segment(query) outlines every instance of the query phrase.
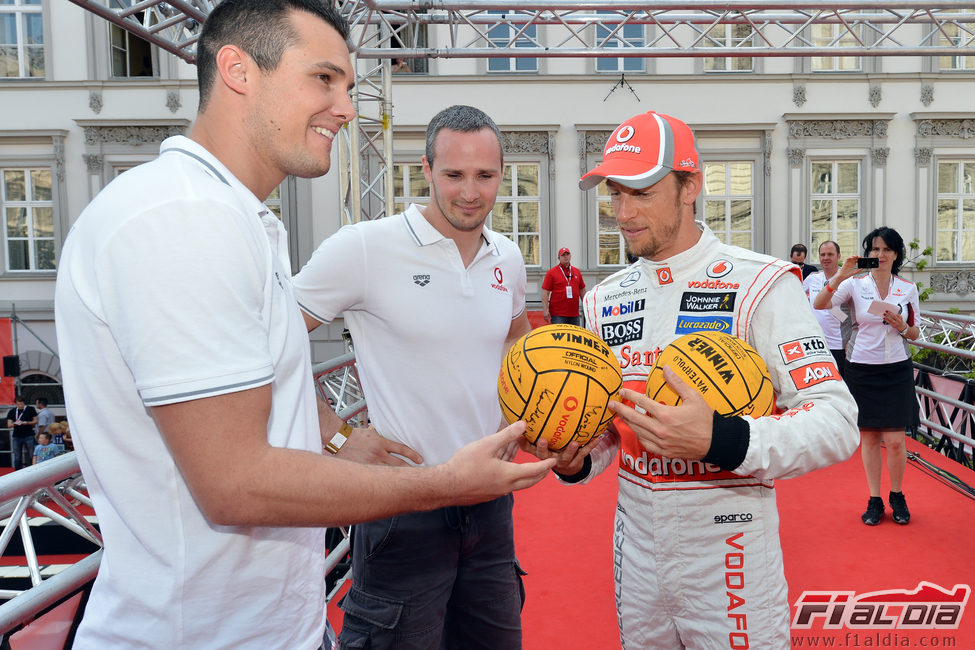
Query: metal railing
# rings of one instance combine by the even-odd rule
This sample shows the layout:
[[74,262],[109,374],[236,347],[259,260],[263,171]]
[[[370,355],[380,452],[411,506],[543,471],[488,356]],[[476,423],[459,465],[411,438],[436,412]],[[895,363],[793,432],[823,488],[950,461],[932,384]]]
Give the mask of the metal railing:
[[[0,515],[6,522],[0,537],[0,556],[6,552],[15,534],[19,533],[24,553],[23,558],[29,573],[32,587],[26,590],[0,590],[0,599],[6,600],[0,607],[0,634],[5,634],[35,619],[36,615],[67,596],[80,590],[96,576],[102,552],[100,548],[83,559],[48,579],[42,580],[39,562],[34,543],[33,531],[29,523],[30,510],[47,518],[101,548],[102,544],[100,532],[78,511],[77,504],[92,506],[85,489],[75,453],[71,452],[39,464],[24,468],[0,478]],[[61,508],[59,512],[50,507],[52,503]]]
[[[71,452],[39,464],[22,469],[0,477],[0,520],[5,521],[0,537],[0,556],[4,555],[17,534],[23,547],[22,566],[26,567],[32,587],[22,590],[0,590],[0,640],[27,624],[54,605],[87,588],[96,576],[102,553],[102,539],[98,530],[78,509],[78,504],[92,507],[75,453]],[[354,354],[350,353],[313,367],[316,388],[322,399],[331,400],[338,415],[344,419],[357,424],[364,424],[367,417],[366,405],[356,372]],[[40,561],[35,549],[34,527],[28,524],[34,513],[49,518],[53,524],[63,527],[99,548],[65,569],[46,579],[42,578]],[[345,566],[349,551],[348,529],[336,529],[329,537],[330,543],[325,565],[330,587],[327,599],[330,604],[349,576],[352,568]]]
[[[101,547],[101,538],[97,530],[76,508],[79,502],[90,506],[76,457],[73,452],[0,478],[0,515],[8,521],[0,536],[0,556],[19,530],[32,583],[32,588],[22,591],[0,591],[0,598],[8,601],[0,605],[0,636],[28,623],[52,605],[85,588],[95,578],[102,551],[97,550],[53,577],[42,580],[27,518],[29,509],[39,513]],[[920,432],[942,441],[943,453],[970,466],[975,426],[975,382],[967,381],[958,398],[941,394],[922,381],[915,389],[921,411]],[[330,402],[341,419],[362,425],[368,421],[368,411],[357,372],[354,351],[313,367],[316,390],[321,398]],[[947,356],[975,359],[973,330],[975,318],[935,312],[921,312],[922,334],[915,346],[934,350]],[[341,528],[331,535],[326,564],[329,587],[327,599],[330,604],[352,574],[347,561],[349,550],[348,528]],[[922,373],[934,371],[940,376],[963,378],[921,366]],[[932,342],[940,338],[950,339],[950,344]],[[51,508],[51,502],[60,507],[64,514]]]
[[917,373],[915,390],[919,408],[919,434],[936,441],[935,450],[967,466],[973,467],[973,448],[975,444],[975,381],[965,376],[975,361],[975,317],[958,314],[922,311],[918,323],[921,335],[911,345],[931,352],[923,361],[914,363]]
[[[330,403],[333,409],[340,418],[358,426],[364,426],[368,421],[368,413],[364,396],[359,380],[354,352],[350,352],[326,362],[313,366],[312,370],[316,388],[320,398]],[[350,527],[339,527],[330,530],[327,542],[329,547],[325,570],[328,589],[327,602],[331,603],[344,584],[351,576],[351,564],[348,560],[350,549]]]

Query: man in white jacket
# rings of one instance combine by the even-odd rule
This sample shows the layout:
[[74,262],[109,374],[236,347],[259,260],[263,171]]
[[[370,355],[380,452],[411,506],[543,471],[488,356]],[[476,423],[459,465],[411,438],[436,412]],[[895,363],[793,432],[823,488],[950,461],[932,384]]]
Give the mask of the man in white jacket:
[[[613,348],[625,379],[620,402],[611,404],[618,417],[608,431],[585,449],[573,443],[558,454],[557,472],[564,482],[584,482],[618,460],[619,496],[614,535],[614,572],[621,641],[624,648],[789,648],[789,607],[781,553],[773,479],[794,476],[847,459],[857,447],[856,407],[838,372],[804,293],[797,268],[790,263],[725,244],[693,216],[702,181],[698,154],[690,127],[676,118],[652,112],[634,117],[613,130],[601,163],[579,181],[585,191],[606,181],[619,228],[637,262],[605,279],[584,296],[586,324]],[[661,350],[679,336],[698,331],[723,331],[749,342],[767,363],[775,390],[777,414],[756,419],[718,416],[698,393],[667,369],[664,376],[683,399],[679,406],[660,405],[644,395],[646,378]],[[550,455],[543,442],[534,450],[542,458]]]

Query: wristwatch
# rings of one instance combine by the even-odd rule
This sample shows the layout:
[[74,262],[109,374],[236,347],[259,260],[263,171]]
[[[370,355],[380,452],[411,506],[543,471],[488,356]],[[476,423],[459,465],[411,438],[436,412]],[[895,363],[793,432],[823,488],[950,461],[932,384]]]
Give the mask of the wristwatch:
[[337,454],[342,447],[346,443],[352,432],[352,427],[347,422],[343,422],[338,432],[336,432],[325,446],[324,450],[333,455]]

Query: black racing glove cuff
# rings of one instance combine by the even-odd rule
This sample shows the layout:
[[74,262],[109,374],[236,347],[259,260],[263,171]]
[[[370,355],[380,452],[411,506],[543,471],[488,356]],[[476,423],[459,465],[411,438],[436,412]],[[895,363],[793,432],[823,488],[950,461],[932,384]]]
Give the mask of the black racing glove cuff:
[[553,471],[559,478],[561,480],[566,483],[577,483],[588,477],[592,470],[592,462],[591,457],[587,455],[584,458],[582,468],[576,473],[572,475],[568,475],[562,474],[554,470]]
[[709,450],[703,460],[708,463],[719,466],[722,470],[731,471],[740,466],[744,460],[748,449],[750,438],[750,429],[746,420],[741,417],[720,416],[716,411],[713,415],[712,438]]

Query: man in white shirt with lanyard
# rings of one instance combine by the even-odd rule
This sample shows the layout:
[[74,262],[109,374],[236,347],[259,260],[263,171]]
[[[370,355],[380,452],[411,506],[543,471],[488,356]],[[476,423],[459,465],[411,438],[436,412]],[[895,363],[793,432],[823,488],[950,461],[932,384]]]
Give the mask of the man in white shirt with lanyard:
[[78,455],[105,539],[105,553],[73,646],[75,650],[115,648],[209,648],[314,650],[331,647],[325,623],[324,526],[371,520],[409,510],[481,502],[536,483],[552,464],[521,465],[501,461],[500,454],[523,433],[523,423],[465,448],[436,468],[388,467],[347,462],[322,453],[324,428],[318,417],[307,334],[292,291],[286,232],[262,201],[290,174],[311,179],[328,171],[333,138],[355,114],[348,94],[353,82],[345,21],[329,3],[313,0],[226,0],[212,9],[198,40],[200,112],[188,136],[166,139],[156,160],[126,172],[107,186],[78,218],[63,248],[56,288],[56,320],[67,409]]

